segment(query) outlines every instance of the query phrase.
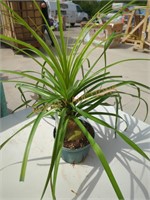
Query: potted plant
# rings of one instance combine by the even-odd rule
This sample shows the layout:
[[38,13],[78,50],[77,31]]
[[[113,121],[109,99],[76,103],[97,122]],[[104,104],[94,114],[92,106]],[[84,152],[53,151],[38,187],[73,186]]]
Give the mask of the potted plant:
[[[20,81],[16,80],[16,86],[22,94],[23,104],[19,108],[22,106],[30,106],[32,105],[33,111],[30,116],[37,115],[34,119],[24,126],[13,135],[1,144],[1,149],[16,135],[28,126],[32,124],[32,127],[29,138],[27,142],[21,169],[20,181],[24,180],[30,148],[40,121],[44,117],[50,116],[54,119],[56,123],[54,145],[49,171],[44,188],[42,196],[43,197],[50,181],[52,195],[53,199],[56,199],[55,189],[56,187],[56,181],[59,164],[61,158],[64,142],[77,139],[79,142],[84,136],[90,145],[103,166],[116,193],[118,199],[124,199],[123,195],[117,183],[109,165],[101,148],[96,142],[94,138],[94,133],[90,134],[91,125],[90,129],[84,120],[87,119],[113,130],[115,135],[121,137],[124,141],[145,158],[149,160],[148,156],[131,140],[122,132],[117,127],[118,119],[122,119],[119,115],[119,110],[121,107],[121,99],[122,95],[127,95],[132,96],[146,103],[141,97],[140,90],[143,89],[150,90],[150,87],[138,82],[132,80],[128,81],[123,79],[122,76],[115,76],[110,74],[109,70],[114,64],[107,65],[97,70],[93,73],[92,71],[95,67],[103,55],[105,56],[107,49],[116,35],[112,34],[105,43],[104,50],[102,54],[91,64],[88,58],[89,55],[96,47],[91,48],[92,43],[98,34],[103,31],[111,19],[107,22],[98,30],[95,33],[89,41],[82,46],[82,42],[91,26],[89,26],[93,19],[84,26],[71,51],[67,53],[67,47],[65,42],[59,0],[57,1],[59,24],[60,41],[59,42],[49,26],[49,31],[54,42],[55,50],[51,49],[23,19],[3,2],[0,3],[12,14],[16,23],[19,23],[31,32],[31,33],[41,45],[42,51],[22,41],[2,35],[0,35],[1,40],[5,43],[24,53],[34,60],[41,68],[41,72],[40,74],[35,71],[29,71],[17,72],[9,70],[1,70],[2,73],[7,73],[19,75],[27,78],[32,81]],[[115,105],[115,113],[101,112],[93,110],[99,105],[106,106],[111,105],[106,101],[110,99],[114,99]],[[110,125],[106,121],[99,118],[100,115],[113,116],[115,119],[115,126]],[[137,91],[137,95],[129,92],[129,91],[124,92],[118,89],[126,85],[134,87]],[[83,77],[80,81],[77,76],[81,73],[85,61],[89,66],[88,71],[83,73]],[[35,100],[31,99],[26,99],[25,91],[29,91],[36,95]],[[42,58],[44,62],[41,62],[29,52],[32,52]],[[71,135],[69,130],[75,125],[75,130]],[[13,44],[14,42],[24,47],[25,48],[19,48]],[[114,63],[117,64],[125,61],[119,61]],[[34,1],[36,6],[38,7],[36,1]],[[44,18],[46,24],[48,25]]]

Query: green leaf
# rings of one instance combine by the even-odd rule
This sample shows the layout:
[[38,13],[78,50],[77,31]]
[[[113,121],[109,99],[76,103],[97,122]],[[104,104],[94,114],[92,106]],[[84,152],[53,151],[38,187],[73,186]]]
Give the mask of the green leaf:
[[34,123],[35,120],[34,120],[30,121],[30,122],[26,124],[22,127],[14,134],[6,140],[5,139],[5,143],[4,141],[0,146],[0,150],[13,138],[19,133],[27,127]]
[[42,118],[44,114],[45,113],[41,112],[34,121],[34,123],[29,136],[26,146],[25,150],[22,164],[20,177],[20,181],[24,181],[25,177],[26,170],[28,159],[31,146],[32,142],[38,126],[40,121]]
[[[48,186],[49,181],[50,181],[52,193],[53,199],[56,199],[55,194],[56,180],[57,176],[58,168],[60,157],[60,155],[63,144],[66,131],[68,120],[66,117],[66,109],[63,109],[61,113],[60,119],[59,121],[58,128],[56,130],[56,138],[55,138],[53,150],[51,162],[48,174],[44,188],[42,194],[41,199],[43,199],[45,193]],[[53,173],[54,171],[54,175]]]
[[94,151],[96,155],[99,159],[103,166],[105,171],[106,172],[109,179],[115,191],[117,196],[118,196],[118,199],[124,199],[124,198],[120,189],[118,185],[112,172],[110,167],[104,154],[101,148],[100,147],[95,141],[90,134],[82,124],[79,119],[75,118],[74,119],[74,120],[76,123],[80,128],[83,132],[89,141],[91,145],[91,146]]
[[106,122],[95,117],[91,115],[86,112],[83,111],[76,107],[73,108],[83,116],[90,119],[95,122],[102,125],[103,126],[111,129],[115,131],[116,131],[117,134],[130,146],[142,156],[148,160],[150,160],[148,156],[144,153],[142,149],[139,147],[124,134],[119,131],[112,126],[110,125]]
[[140,147],[139,147],[131,140],[124,134],[119,131],[116,131],[119,136],[130,146],[141,155],[145,158],[150,161],[150,159],[143,151]]

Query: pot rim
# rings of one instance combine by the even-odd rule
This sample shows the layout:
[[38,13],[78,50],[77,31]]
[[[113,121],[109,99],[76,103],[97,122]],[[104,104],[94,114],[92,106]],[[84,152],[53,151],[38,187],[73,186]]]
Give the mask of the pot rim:
[[63,146],[62,149],[66,151],[74,152],[81,151],[91,146],[92,145],[88,144],[86,146],[74,149],[67,148]]

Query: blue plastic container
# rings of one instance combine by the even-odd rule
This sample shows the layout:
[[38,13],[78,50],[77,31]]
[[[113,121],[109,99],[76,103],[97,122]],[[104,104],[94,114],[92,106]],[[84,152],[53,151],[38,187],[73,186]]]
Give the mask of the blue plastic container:
[[90,144],[88,144],[88,145],[82,148],[75,149],[71,149],[63,147],[62,150],[62,159],[68,163],[75,164],[79,163],[85,159],[88,154],[88,153],[90,149]]
[[[8,114],[7,104],[5,96],[5,94],[2,82],[0,82],[0,118],[3,117],[7,116]],[[1,77],[0,79],[1,81]]]

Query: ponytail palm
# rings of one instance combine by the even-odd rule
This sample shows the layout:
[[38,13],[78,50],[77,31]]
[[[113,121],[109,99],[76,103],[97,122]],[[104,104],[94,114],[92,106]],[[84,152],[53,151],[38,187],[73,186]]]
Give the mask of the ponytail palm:
[[[137,108],[139,107],[141,101],[145,102],[147,110],[146,115],[147,117],[148,109],[148,105],[141,96],[141,89],[150,90],[150,87],[138,82],[131,80],[123,80],[122,76],[111,75],[108,69],[115,65],[124,62],[130,61],[135,59],[118,61],[118,62],[110,64],[96,70],[95,69],[99,60],[104,56],[105,59],[106,52],[113,39],[117,35],[113,34],[106,41],[103,52],[95,62],[91,64],[88,58],[90,54],[94,51],[96,47],[91,47],[92,43],[98,34],[105,29],[110,20],[101,27],[83,47],[82,42],[87,32],[91,28],[89,25],[94,18],[85,25],[78,37],[70,53],[68,53],[63,30],[59,1],[57,1],[59,24],[60,41],[58,41],[55,35],[49,27],[49,31],[54,42],[55,48],[54,52],[21,17],[4,3],[0,2],[12,15],[15,22],[20,24],[30,31],[33,36],[39,43],[41,45],[42,51],[29,44],[17,39],[11,38],[4,35],[0,35],[2,41],[7,44],[22,52],[34,60],[41,69],[41,73],[34,71],[26,71],[18,72],[7,70],[1,70],[1,72],[19,75],[28,79],[28,81],[14,81],[22,96],[23,104],[18,107],[19,109],[23,106],[32,106],[33,110],[32,115],[36,114],[36,118],[34,119],[19,130],[2,144],[1,143],[1,148],[17,134],[29,125],[33,124],[31,131],[26,147],[24,155],[20,177],[21,182],[25,179],[26,168],[32,142],[40,121],[43,117],[50,116],[56,120],[57,126],[56,132],[57,132],[54,144],[51,163],[41,199],[44,195],[49,183],[50,183],[53,199],[56,199],[55,189],[56,181],[60,158],[68,122],[71,119],[78,125],[87,138],[100,162],[103,166],[113,187],[119,200],[124,198],[112,172],[101,148],[96,142],[85,128],[79,119],[81,116],[113,130],[119,136],[129,145],[145,158],[149,160],[148,156],[132,141],[124,134],[117,129],[117,122],[118,118],[121,118],[118,111],[121,107],[121,99],[123,95],[128,95],[137,98],[139,101]],[[109,106],[108,99],[113,99],[116,105],[116,113],[99,112],[93,111],[98,105]],[[98,117],[101,115],[115,116],[116,122],[114,127]],[[133,87],[137,90],[137,95],[128,92],[122,92],[121,87],[127,85]],[[29,91],[36,95],[36,100],[25,98],[26,91]],[[85,62],[88,66],[88,70],[83,75],[81,80],[78,79],[79,74],[82,72]],[[43,59],[41,63],[34,55],[29,53],[32,52]],[[19,48],[15,45],[13,45],[14,42],[25,47],[26,48]],[[34,1],[35,5],[38,7],[36,1]]]

